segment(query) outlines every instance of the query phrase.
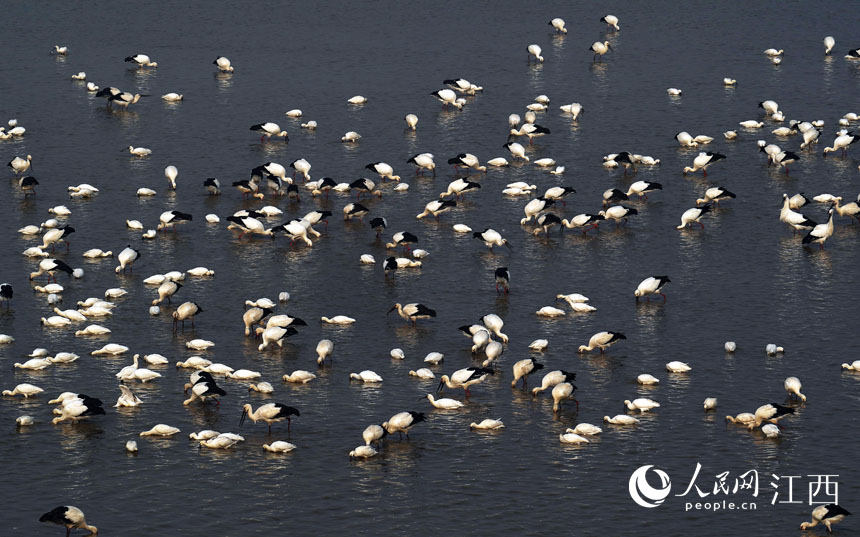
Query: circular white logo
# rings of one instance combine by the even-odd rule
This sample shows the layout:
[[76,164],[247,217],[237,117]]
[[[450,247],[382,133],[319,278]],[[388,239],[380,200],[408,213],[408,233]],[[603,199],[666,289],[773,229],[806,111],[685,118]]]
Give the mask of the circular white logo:
[[653,465],[644,465],[634,471],[629,480],[629,492],[631,497],[638,505],[648,508],[654,508],[661,504],[669,494],[671,487],[670,477],[664,471],[655,468],[654,471],[660,479],[662,488],[655,488],[650,486],[647,481],[646,476],[649,469],[653,468]]

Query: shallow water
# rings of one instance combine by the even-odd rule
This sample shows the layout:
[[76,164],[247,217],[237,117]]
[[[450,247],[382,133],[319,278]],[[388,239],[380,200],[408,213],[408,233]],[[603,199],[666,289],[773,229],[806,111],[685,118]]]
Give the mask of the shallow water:
[[[6,7],[16,38],[6,40],[0,70],[0,117],[16,117],[29,130],[24,138],[0,142],[2,158],[32,154],[39,195],[25,199],[9,173],[0,224],[6,257],[0,277],[17,289],[11,310],[0,314],[0,331],[17,339],[0,350],[2,388],[29,381],[47,390],[43,397],[0,400],[0,459],[7,461],[4,522],[18,534],[48,534],[37,516],[59,504],[78,505],[103,534],[262,535],[284,527],[297,534],[414,533],[428,527],[471,534],[555,534],[596,527],[612,535],[719,535],[737,533],[784,535],[808,519],[807,474],[839,474],[839,503],[852,511],[858,491],[851,430],[839,416],[857,406],[858,375],[840,372],[839,364],[859,358],[845,336],[855,331],[859,227],[841,218],[825,249],[804,249],[778,217],[782,192],[857,196],[857,159],[820,156],[842,114],[855,110],[859,68],[843,59],[853,27],[849,18],[808,5],[765,3],[726,9],[693,3],[612,4],[623,30],[609,37],[616,51],[594,65],[587,47],[603,36],[602,7],[546,3],[525,10],[523,3],[418,5],[340,3],[248,7],[230,3],[189,2],[170,8],[136,5],[134,18],[113,5],[17,4]],[[384,276],[380,266],[359,265],[360,254],[388,255],[366,223],[340,220],[348,195],[273,201],[291,219],[317,208],[334,212],[326,234],[310,248],[264,239],[240,240],[225,228],[226,215],[255,206],[226,185],[222,197],[208,197],[200,184],[211,175],[228,185],[265,161],[288,163],[301,156],[312,162],[311,176],[350,181],[368,174],[364,164],[386,160],[412,187],[403,195],[384,184],[385,198],[361,201],[390,223],[383,240],[400,230],[412,231],[430,254],[423,267]],[[262,372],[277,390],[272,396],[247,395],[244,382],[221,381],[229,393],[220,406],[180,405],[188,371],[162,366],[163,378],[134,388],[146,404],[75,425],[51,426],[48,399],[65,390],[100,396],[109,407],[118,393],[113,374],[131,359],[88,356],[108,341],[177,361],[193,354],[183,344],[194,337],[215,340],[209,359]],[[37,264],[18,253],[36,243],[15,231],[48,218],[47,209],[62,203],[71,208],[72,248],[58,257],[86,270],[85,279],[66,281],[62,308],[120,285],[128,290],[108,325],[111,337],[75,338],[72,330],[40,328],[38,318],[50,313],[43,296],[29,293],[26,276]],[[660,167],[642,167],[636,177],[664,184],[625,226],[536,237],[518,224],[526,200],[502,197],[504,184],[522,180],[539,186],[570,185],[578,190],[558,213],[597,212],[605,188],[627,188],[634,178],[601,168],[602,155],[623,150],[660,157]],[[530,165],[491,170],[480,179],[483,188],[438,221],[413,218],[456,177],[446,159],[466,150],[483,159],[506,156],[507,115],[524,109],[540,93],[553,100],[537,121],[553,131],[528,150],[531,158],[553,157],[568,170],[560,179]],[[464,411],[434,411],[422,397],[437,385],[407,376],[431,350],[446,354],[436,377],[471,364],[470,343],[455,328],[492,311],[503,317],[510,340],[495,377],[477,387]],[[822,142],[787,174],[768,169],[754,142],[761,137],[796,151],[799,141],[770,135],[774,122],[726,143],[720,134],[743,120],[764,117],[756,103],[774,98],[789,119],[826,120]],[[580,408],[568,404],[553,418],[551,399],[509,389],[510,368],[539,336],[551,342],[539,359],[550,369],[576,370]],[[707,490],[719,472],[760,471],[761,489],[757,511],[684,512],[683,492],[699,461],[703,466],[698,482]],[[293,297],[280,309],[310,322],[279,351],[257,352],[257,342],[242,337],[243,301],[286,291]],[[215,278],[187,278],[174,303],[192,299],[204,308],[194,328],[172,333],[169,315],[147,315],[156,288],[141,283],[148,275],[200,265],[216,270]],[[723,423],[723,416],[786,400],[782,381],[798,375],[809,398],[775,441]],[[359,463],[347,460],[364,427],[404,410],[423,410],[430,417],[405,441],[389,441],[380,457]],[[663,404],[634,428],[609,426],[588,446],[564,446],[557,439],[565,428],[622,412],[621,400],[646,396]],[[644,463],[666,470],[672,478],[672,497],[655,510],[636,507],[627,491],[629,475]],[[680,173],[698,151],[678,148],[673,136],[682,129],[716,138],[708,148],[728,156],[705,177]],[[739,196],[702,220],[706,229],[675,230],[680,215],[710,185],[724,185]],[[288,435],[285,426],[238,425],[242,403],[284,402],[301,410]],[[83,69],[94,82],[152,95],[127,111],[112,111],[69,76]],[[462,76],[486,88],[461,111],[443,111],[430,95],[445,78]],[[124,228],[129,217],[154,228],[162,210],[192,212],[193,223],[151,242]],[[583,292],[599,311],[547,321],[533,314],[560,293]],[[35,347],[79,353],[79,361],[32,374],[11,368]],[[334,363],[307,386],[284,385],[279,377],[298,368],[316,371],[314,347],[324,337],[335,341]],[[199,450],[186,433],[206,428],[243,433],[248,441],[227,452]],[[79,257],[89,247],[119,251],[130,243],[143,253],[132,274],[116,276],[114,259],[93,262]],[[495,252],[450,228],[453,223],[498,229],[515,248]],[[668,302],[634,303],[632,291],[651,274],[669,274]],[[386,311],[395,302],[422,302],[440,315],[413,328]],[[593,332],[620,329],[629,337],[604,355],[575,353]],[[794,504],[771,505],[770,475],[797,475]],[[123,444],[158,422],[182,429],[173,439],[138,438],[140,454],[127,456]],[[273,120],[290,133],[290,141],[261,144],[247,126]],[[405,159],[425,150],[437,155],[437,177],[415,177]],[[491,274],[500,265],[512,271],[512,294],[497,297]],[[348,383],[348,372],[371,368],[386,380],[378,387]],[[136,70],[121,59],[140,50],[159,62],[158,70]],[[86,182],[102,189],[92,200],[68,199],[65,187]],[[470,433],[468,423],[499,417],[507,426],[500,432]],[[258,446],[282,438],[299,446],[288,455],[269,455]],[[318,325],[317,318],[338,313],[359,319],[350,328]],[[168,193],[162,170],[171,163],[179,168],[179,191]],[[542,45],[546,63],[527,66],[525,48],[530,42]],[[237,67],[234,75],[218,75],[211,61],[222,53]],[[783,64],[775,68],[760,52],[771,46],[787,50]],[[555,37],[546,22],[556,15],[567,19],[570,34]],[[556,107],[581,102],[585,114],[574,124]],[[150,147],[154,155],[138,160],[119,150],[130,145]],[[686,375],[668,374],[663,364],[683,360],[694,368]],[[658,387],[641,388],[634,379],[645,371],[662,379]],[[16,431],[15,416],[35,415],[36,426]],[[787,348],[783,356],[766,357],[763,347],[771,341]],[[823,36],[838,38],[834,56],[823,57]],[[826,206],[804,207],[809,218],[824,222]],[[420,116],[416,133],[403,131],[407,112]],[[719,397],[717,413],[702,413],[704,397]],[[362,133],[358,145],[339,143],[347,129]],[[54,42],[71,47],[67,58],[47,54]],[[163,103],[160,94],[183,92],[183,103]],[[359,108],[345,103],[355,93],[371,99]],[[153,199],[133,195],[142,185],[157,190]],[[406,350],[403,363],[388,358],[394,346]],[[293,107],[305,111],[301,122],[282,115]],[[722,352],[726,339],[739,342],[734,356]],[[318,131],[303,131],[298,123],[317,119]],[[221,225],[205,224],[206,213],[221,215]],[[665,95],[670,85],[684,89],[680,99]],[[725,75],[739,80],[734,89],[721,86]]]

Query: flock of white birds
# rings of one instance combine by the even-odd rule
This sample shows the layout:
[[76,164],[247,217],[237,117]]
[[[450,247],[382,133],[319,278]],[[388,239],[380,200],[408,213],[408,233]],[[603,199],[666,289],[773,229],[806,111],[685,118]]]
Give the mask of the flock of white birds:
[[[29,280],[47,277],[45,285],[34,285],[52,312],[40,320],[44,326],[67,330],[87,324],[73,333],[79,337],[110,336],[108,324],[121,307],[126,288],[109,287],[102,296],[77,302],[77,308],[61,309],[63,287],[55,277],[65,271],[71,283],[85,274],[53,254],[63,242],[68,253],[74,228],[66,223],[72,212],[62,204],[51,209],[52,219],[20,229],[19,234],[42,242],[24,251],[38,265]],[[244,198],[265,199],[266,194],[299,200],[300,187],[312,196],[329,196],[331,191],[357,193],[356,201],[343,207],[344,220],[360,219],[372,211],[360,203],[361,196],[383,196],[382,185],[391,180],[397,192],[409,189],[390,163],[374,162],[365,167],[379,176],[378,182],[367,178],[340,184],[328,178],[311,180],[311,164],[303,157],[286,166],[271,161],[251,170],[249,178],[231,184]],[[549,109],[550,98],[542,94],[526,107],[523,119],[518,113],[509,115],[509,157],[494,157],[483,165],[478,157],[465,151],[447,160],[461,174],[435,199],[428,201],[417,218],[440,218],[468,194],[482,187],[478,179],[491,167],[507,167],[511,158],[563,176],[566,167],[547,156],[533,161],[527,154],[536,138],[553,135],[536,120]],[[532,197],[524,206],[523,226],[534,225],[534,235],[568,227],[586,233],[611,219],[617,227],[639,212],[624,203],[663,190],[659,182],[634,181],[626,192],[611,188],[604,193],[601,210],[564,219],[550,209],[577,191],[569,186],[555,186],[536,196],[536,186],[523,182],[507,184],[502,195]],[[465,401],[426,394],[433,408],[454,412],[468,404],[470,388],[499,373],[500,359],[508,343],[502,318],[492,312],[481,318],[481,323],[459,328],[472,342],[471,351],[481,363],[441,376],[439,388],[464,389]],[[860,220],[860,195],[846,203],[844,197],[824,192],[809,199],[804,194],[785,195],[778,219],[805,235],[801,243],[822,246],[834,234],[834,215]],[[218,383],[243,382],[249,391],[270,394],[276,390],[258,371],[233,368],[196,354],[175,366],[192,370],[186,389],[190,396],[183,404],[220,404],[218,398],[227,392]],[[313,226],[328,225],[329,211],[313,210],[302,218],[271,226],[267,221],[283,213],[274,205],[238,211],[225,219],[240,236],[282,236],[310,247],[324,235]],[[258,337],[260,352],[281,345],[307,323],[297,317],[274,312],[291,297],[284,291],[276,301],[265,298],[247,301],[243,319],[245,337]],[[155,291],[149,314],[160,315],[171,309],[175,331],[194,321],[205,309],[191,300],[172,307],[171,300],[187,278],[212,278],[215,272],[200,265],[189,270],[152,275],[141,282]],[[812,150],[823,133],[824,122],[792,120],[771,132],[785,142],[799,135],[803,140],[797,154],[762,139],[757,144],[771,165],[788,172],[788,165],[814,158]],[[157,381],[163,374],[154,369],[168,364],[168,359],[160,354],[133,355],[132,362],[116,373],[120,392],[115,407],[133,407],[146,403],[128,385]],[[428,417],[420,411],[397,411],[385,423],[369,425],[362,433],[364,443],[348,452],[350,458],[366,459],[377,455],[385,437],[396,433],[401,437]],[[106,413],[100,398],[69,390],[52,399],[54,424],[72,423]],[[753,411],[725,418],[771,438],[781,434],[776,420],[792,415],[795,408],[767,402]],[[394,233],[386,247],[394,252],[383,264],[384,273],[420,266],[428,251],[414,248],[419,236],[404,230]],[[736,196],[724,186],[712,186],[681,215],[679,229],[696,224],[703,228],[702,217]],[[575,372],[555,370],[545,372],[533,396],[550,389],[554,413],[567,401],[575,401]],[[431,93],[447,108],[463,109],[477,99],[483,88],[463,78],[444,80],[446,87]],[[279,403],[268,403],[256,408],[244,404],[242,417],[270,426],[300,416],[299,409]],[[74,362],[80,355],[37,348],[14,366],[19,371],[37,371]],[[136,220],[127,220],[128,229],[142,231],[141,239],[152,240],[194,219],[192,215],[174,210],[164,212],[153,229]],[[634,174],[640,166],[660,166],[659,158],[621,151],[605,156],[603,166]],[[608,425],[631,426],[640,422],[634,415],[661,408],[658,401],[643,397],[622,401],[631,414],[606,415],[603,420]],[[33,174],[34,157],[16,155],[8,164],[25,196],[35,194],[39,182]],[[571,312],[554,306],[541,307],[535,314],[548,317],[590,313],[596,309],[581,293],[558,294]],[[126,108],[136,105],[145,95],[87,82],[86,90],[108,99],[106,106]],[[233,432],[193,431],[188,437],[204,448],[233,449],[245,439]],[[844,154],[860,137],[847,130],[860,116],[850,111],[842,116],[832,145],[824,148],[822,158],[833,152]],[[97,532],[74,506],[62,506],[42,516],[44,521]],[[786,117],[775,100],[759,102],[766,118],[738,121],[742,133],[751,134],[769,122],[782,124]],[[607,26],[607,40],[594,42],[590,48],[595,62],[603,62],[620,27],[618,18],[609,14],[601,19]],[[435,317],[436,311],[421,303],[397,304],[390,309],[412,324]],[[589,444],[589,437],[603,433],[602,427],[581,422],[559,436],[563,444]],[[489,248],[512,245],[498,232],[489,228],[478,232],[459,222],[452,227],[456,233],[470,233]],[[669,276],[647,276],[633,292],[636,300],[664,295]],[[835,504],[816,508],[804,529],[820,522],[828,528],[850,513]],[[603,351],[626,338],[625,334],[608,330],[595,333],[579,352]],[[529,357],[512,364],[512,388],[544,367],[537,358]],[[276,122],[265,122],[249,127],[266,144],[290,137]],[[702,151],[683,172],[708,174],[708,168],[726,157],[716,152]],[[423,380],[433,379],[445,356],[435,351],[423,358],[427,366],[408,373]],[[133,272],[141,253],[130,245],[117,252],[117,273]],[[816,223],[798,211],[810,202],[830,204],[828,222]],[[435,155],[421,152],[408,159],[417,174],[436,173]],[[39,397],[44,389],[26,381],[2,392],[4,397]],[[680,132],[674,137],[683,148],[709,145],[715,137]],[[333,341],[324,338],[316,347],[319,368],[336,355]],[[100,189],[88,183],[68,187],[70,198],[96,198]],[[282,382],[306,384],[317,379],[313,371],[297,370],[283,374]],[[496,290],[500,295],[511,290],[511,275],[505,266],[495,271]],[[384,378],[370,369],[348,373],[351,381],[380,384]],[[124,345],[108,342],[90,355],[122,356],[130,350]],[[164,423],[140,432],[140,437],[176,435],[180,430]],[[786,393],[804,403],[801,380],[792,376],[784,380]],[[1,139],[26,136],[26,129],[13,119],[0,132]],[[499,430],[506,426],[498,419],[490,417],[470,424],[473,430]],[[159,64],[143,53],[124,58],[142,69],[156,69]],[[267,452],[288,453],[297,446],[279,439],[262,445]],[[579,121],[584,107],[577,102],[559,107],[572,122]],[[178,190],[179,169],[171,165],[165,169],[166,189]],[[206,354],[216,343],[202,338],[187,342],[188,349]],[[200,192],[220,196],[223,187],[217,178],[206,179]],[[88,259],[113,259],[114,252],[92,247],[81,254]],[[673,375],[691,374],[689,364],[672,360],[665,367]],[[1,284],[0,299],[8,309],[16,294],[11,284]],[[319,322],[346,325],[357,321],[346,315],[321,316]],[[234,74],[232,62],[222,55],[213,62],[221,73]],[[545,62],[540,45],[527,45],[528,61]],[[369,223],[378,236],[386,232],[388,221],[378,216]],[[643,387],[660,383],[658,377],[643,372],[636,379]],[[151,157],[151,149],[131,145],[127,152],[138,158]],[[763,54],[776,65],[782,61],[784,50],[766,49]],[[568,34],[564,19],[554,18],[548,23],[556,33]],[[30,427],[41,418],[24,414],[16,419],[19,427]],[[345,144],[361,143],[361,134],[349,130],[340,139]],[[528,348],[540,354],[550,343],[538,338]],[[415,113],[404,117],[408,129],[420,129]],[[183,94],[173,92],[162,95],[164,101],[182,102]],[[299,121],[303,113],[298,108],[285,113],[289,121]],[[704,398],[705,412],[717,409],[717,398]],[[359,107],[369,100],[358,94],[346,102]],[[738,139],[738,129],[722,133],[727,142]],[[137,196],[156,196],[156,189],[139,188]],[[389,351],[395,361],[407,358],[400,348]],[[681,88],[667,89],[672,99],[684,98]],[[828,55],[836,42],[830,36],[823,41]],[[364,254],[360,263],[377,264],[373,254]],[[125,448],[134,454],[140,447],[129,438]],[[301,122],[302,129],[317,129],[317,121]],[[56,55],[70,54],[67,46],[54,46]],[[783,348],[768,344],[767,354],[782,353]],[[204,217],[210,225],[221,222],[217,214]],[[845,59],[860,60],[859,50],[851,50]],[[0,344],[11,344],[15,338],[0,334]],[[82,70],[71,78],[85,82],[88,76]],[[860,360],[842,367],[860,371]],[[728,76],[721,83],[732,87],[738,82]],[[736,344],[727,341],[726,352],[734,352]]]

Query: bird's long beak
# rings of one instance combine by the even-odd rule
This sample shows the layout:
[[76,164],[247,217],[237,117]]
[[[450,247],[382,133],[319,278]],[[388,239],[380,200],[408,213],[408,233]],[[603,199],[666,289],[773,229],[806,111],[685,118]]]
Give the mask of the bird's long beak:
[[610,43],[609,45],[608,43],[607,48],[614,53],[614,49],[612,47]]
[[386,314],[388,314],[395,310],[396,310],[396,306],[392,306],[387,312]]
[[507,248],[511,250],[513,250],[512,245],[511,247],[510,243],[506,242],[504,243]]
[[440,381],[440,382],[437,389],[437,393],[442,391],[444,386],[444,381]]
[[240,419],[239,426],[242,426],[246,418],[248,412],[244,411],[243,412]]

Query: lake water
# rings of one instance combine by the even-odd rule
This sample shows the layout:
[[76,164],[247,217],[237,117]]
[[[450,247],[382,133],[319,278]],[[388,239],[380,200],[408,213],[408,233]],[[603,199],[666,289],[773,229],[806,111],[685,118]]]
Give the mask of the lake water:
[[[850,414],[857,409],[860,375],[842,372],[838,364],[854,361],[860,227],[841,217],[825,249],[806,248],[778,218],[782,193],[830,193],[854,200],[858,192],[857,151],[822,158],[843,114],[857,111],[860,65],[843,60],[856,26],[844,9],[827,10],[812,4],[764,2],[751,5],[662,2],[573,6],[565,2],[258,4],[217,2],[94,4],[14,3],[6,6],[7,28],[0,65],[0,117],[16,117],[28,130],[23,138],[0,142],[2,161],[32,153],[39,195],[24,197],[9,170],[0,213],[1,277],[17,291],[11,310],[0,313],[0,331],[17,339],[0,349],[2,389],[30,381],[46,390],[33,400],[3,398],[0,407],[0,457],[5,463],[3,526],[14,535],[60,534],[38,523],[39,515],[60,504],[76,504],[103,535],[316,535],[452,533],[475,535],[790,535],[809,517],[809,475],[838,474],[840,504],[856,512],[859,489]],[[339,218],[349,195],[269,201],[285,212],[269,226],[320,208],[334,212],[326,233],[310,248],[262,238],[244,239],[225,229],[225,218],[238,209],[260,207],[229,186],[266,161],[288,164],[299,157],[312,163],[311,176],[350,181],[369,174],[366,163],[388,161],[411,188],[361,202],[390,223],[381,241],[365,223]],[[163,378],[133,387],[146,403],[74,425],[51,425],[48,399],[65,390],[101,397],[109,408],[119,393],[114,375],[134,354],[161,353],[173,362],[197,354],[233,367],[261,371],[276,393],[249,395],[243,382],[220,381],[229,394],[220,405],[181,405],[188,370],[160,367]],[[43,329],[38,319],[51,313],[43,295],[31,294],[27,275],[37,264],[19,253],[38,242],[15,232],[25,225],[42,223],[58,203],[71,208],[72,251],[57,256],[87,272],[81,281],[61,278],[64,308],[113,286],[128,289],[109,321],[110,337],[75,338],[72,329]],[[603,155],[624,150],[661,158],[660,166],[640,168],[636,178],[663,183],[664,190],[632,204],[640,213],[625,226],[603,225],[598,233],[555,232],[536,238],[519,221],[527,198],[505,198],[500,190],[515,181],[577,188],[557,214],[597,212],[604,189],[627,187],[635,178],[601,167]],[[467,150],[485,161],[506,153],[507,120],[541,93],[553,100],[537,122],[553,131],[527,149],[531,158],[552,157],[567,168],[563,177],[523,164],[471,176],[484,187],[437,221],[414,217],[457,176],[445,160]],[[423,397],[437,386],[408,376],[432,350],[446,354],[436,377],[475,363],[458,327],[491,312],[502,316],[509,339],[496,376],[477,386],[461,411],[435,411]],[[539,337],[551,342],[539,359],[548,368],[576,371],[580,408],[569,402],[553,417],[551,399],[510,388],[512,363],[530,355],[527,345]],[[776,99],[788,119],[825,120],[821,142],[786,173],[767,167],[754,141],[761,138],[798,152],[799,138],[777,139],[757,102]],[[284,291],[293,298],[279,309],[309,321],[282,349],[262,352],[242,332],[243,302]],[[156,288],[141,283],[146,276],[200,265],[216,270],[215,278],[187,278],[173,305],[191,299],[203,307],[195,326],[173,334],[169,313],[147,315]],[[579,422],[599,423],[635,397],[651,397],[663,405],[634,428],[611,426],[583,447],[559,444],[558,435]],[[364,428],[406,409],[428,413],[406,441],[390,440],[376,459],[349,461]],[[797,406],[777,441],[725,423],[723,418],[772,401]],[[672,479],[671,496],[656,509],[638,507],[627,492],[630,473],[646,463],[665,470]],[[430,255],[421,267],[383,276],[384,241],[400,229],[415,233]],[[681,215],[707,187],[720,184],[739,195],[702,220],[706,228],[675,229]],[[706,149],[727,155],[707,176],[680,174],[699,151],[679,148],[673,137],[680,130],[716,138]],[[238,424],[243,403],[283,402],[301,410],[288,435],[285,425]],[[126,111],[111,110],[70,76],[80,71],[97,84],[151,95]],[[462,111],[442,109],[430,94],[458,76],[485,87]],[[709,499],[757,501],[757,510],[684,511],[696,490],[681,498],[699,462],[698,484]],[[192,223],[150,242],[124,227],[127,218],[153,229],[161,212],[173,209],[194,214]],[[597,312],[547,320],[533,314],[562,292],[588,295]],[[36,347],[81,354],[77,362],[28,373],[11,367]],[[314,348],[322,337],[335,341],[334,361],[308,385],[284,384],[279,377],[298,368],[317,371]],[[130,243],[143,254],[130,275],[115,275],[116,260],[85,261],[80,254],[92,246],[117,252]],[[200,449],[186,434],[206,428],[243,433],[247,442],[224,452]],[[760,493],[712,493],[716,475],[728,470],[728,485],[748,469],[760,472]],[[490,251],[470,236],[453,233],[453,223],[499,230],[514,248]],[[668,274],[667,302],[635,303],[632,292],[643,278]],[[388,310],[394,302],[422,302],[439,315],[412,328]],[[601,329],[622,331],[628,337],[604,355],[575,352]],[[607,35],[615,50],[595,64],[587,47],[605,36],[604,14],[618,15],[622,31]],[[248,126],[274,120],[290,133],[289,143],[261,143]],[[422,151],[436,155],[437,175],[417,178],[406,159]],[[782,384],[787,375],[801,378],[808,403],[788,402]],[[183,432],[170,439],[136,438],[157,422],[178,426]],[[502,265],[512,272],[511,295],[496,296],[492,271]],[[347,373],[371,368],[385,379],[380,387],[349,383]],[[721,134],[749,118],[767,124],[728,143]],[[89,182],[102,190],[91,200],[69,199],[66,186]],[[109,341],[130,346],[129,354],[115,359],[88,355]],[[468,423],[501,417],[507,428],[491,433],[469,432]],[[290,455],[269,455],[260,445],[286,439],[298,446]],[[139,52],[150,55],[160,67],[141,71],[122,59]],[[356,317],[352,327],[319,325],[320,315]],[[570,102],[581,102],[585,113],[574,123],[557,109]],[[184,344],[197,337],[215,341],[214,350],[195,354]],[[232,60],[236,73],[222,76],[211,62],[222,53]],[[178,191],[169,193],[163,171],[168,164],[179,168]],[[201,182],[209,176],[221,179],[223,196],[207,196]],[[676,359],[693,366],[686,375],[667,374],[664,364]],[[546,62],[528,65],[525,48],[540,43]],[[775,67],[761,52],[770,47],[786,49],[783,63]],[[643,389],[634,379],[646,371],[661,379],[659,386]],[[828,207],[812,203],[803,213],[822,223]],[[555,36],[546,22],[565,18],[570,33]],[[834,55],[825,58],[821,41],[828,34],[838,39]],[[129,158],[128,145],[152,148],[148,159]],[[14,418],[33,414],[36,425],[16,430]],[[417,132],[404,132],[406,113],[420,117]],[[363,135],[356,145],[339,142],[348,129]],[[765,356],[768,342],[786,347],[784,356]],[[702,412],[705,397],[719,397],[717,412]],[[787,475],[795,475],[793,504],[787,504]],[[54,44],[70,46],[66,58],[48,54]],[[182,103],[165,103],[162,93],[184,93]],[[129,438],[141,445],[136,457],[123,451]],[[143,185],[158,191],[152,199],[134,196]],[[345,103],[356,93],[370,98],[362,107]],[[393,347],[405,349],[406,361],[388,358]],[[294,107],[305,111],[301,121],[283,115]],[[377,265],[360,265],[362,253],[374,254]],[[723,353],[726,340],[738,342],[738,353]],[[319,121],[316,132],[298,128],[306,120]],[[221,225],[205,224],[206,213],[219,214]],[[840,526],[846,536],[859,522],[849,519]],[[667,87],[683,88],[681,98],[668,97]],[[737,78],[737,87],[723,87],[722,77]]]

